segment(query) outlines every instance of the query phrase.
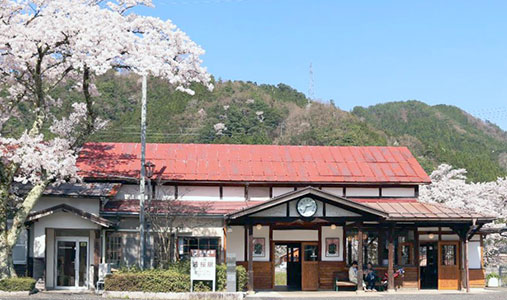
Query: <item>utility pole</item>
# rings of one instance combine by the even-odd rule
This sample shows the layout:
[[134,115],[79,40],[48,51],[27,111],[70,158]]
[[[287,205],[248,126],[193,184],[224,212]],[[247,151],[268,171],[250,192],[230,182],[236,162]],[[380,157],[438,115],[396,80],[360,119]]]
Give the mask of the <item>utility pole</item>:
[[314,83],[313,72],[313,68],[312,63],[310,63],[309,70],[309,85],[307,98],[308,98],[307,108],[311,105],[311,101],[314,101],[315,96],[314,93]]
[[141,158],[140,181],[140,198],[139,225],[140,238],[139,265],[142,271],[145,267],[145,202],[146,196],[145,182],[146,170],[145,166],[146,144],[146,121],[147,99],[147,76],[143,74],[142,83],[142,98],[141,121]]

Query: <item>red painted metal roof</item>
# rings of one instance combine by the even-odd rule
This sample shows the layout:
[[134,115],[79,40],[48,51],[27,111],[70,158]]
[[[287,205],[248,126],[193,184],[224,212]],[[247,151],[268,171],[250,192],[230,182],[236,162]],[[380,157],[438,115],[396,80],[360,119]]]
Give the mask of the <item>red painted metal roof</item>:
[[[244,182],[328,183],[430,183],[429,177],[406,147],[389,147],[299,146],[273,145],[238,145],[216,144],[147,144],[146,160],[155,163],[155,176],[165,180],[198,181]],[[140,143],[87,143],[80,152],[77,164],[81,176],[89,178],[139,177],[140,161]]]

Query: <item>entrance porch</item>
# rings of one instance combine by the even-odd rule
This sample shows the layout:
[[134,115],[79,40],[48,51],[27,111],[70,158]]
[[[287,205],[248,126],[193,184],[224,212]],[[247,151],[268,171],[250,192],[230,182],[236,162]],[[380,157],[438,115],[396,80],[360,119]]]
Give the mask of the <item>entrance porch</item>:
[[[398,288],[453,290],[484,286],[484,274],[482,266],[482,238],[477,232],[489,219],[479,215],[466,214],[440,206],[401,199],[395,202],[360,202],[337,196],[310,187],[288,193],[261,204],[230,214],[227,219],[226,256],[235,256],[238,264],[243,265],[248,271],[249,279],[248,290],[296,290],[309,291],[334,289],[336,277],[348,277],[348,270],[353,261],[358,261],[358,286],[362,286],[363,270],[367,263],[372,263],[378,278],[385,281],[387,288],[393,290]],[[397,271],[404,275],[395,278]]]

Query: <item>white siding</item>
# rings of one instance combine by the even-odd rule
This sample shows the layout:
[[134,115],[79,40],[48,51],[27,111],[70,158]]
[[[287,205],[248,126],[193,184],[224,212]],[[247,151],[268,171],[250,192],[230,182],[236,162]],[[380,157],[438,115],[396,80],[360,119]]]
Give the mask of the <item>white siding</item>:
[[382,196],[385,197],[415,197],[415,188],[413,187],[393,187],[391,188],[382,188]]
[[270,198],[270,187],[249,187],[248,190],[248,192],[250,200],[255,201],[262,201],[269,200]]
[[318,241],[318,230],[299,230],[293,229],[295,230],[273,230],[273,240],[278,241]]
[[378,197],[379,195],[379,188],[366,188],[352,187],[348,187],[346,190],[346,196],[349,197]]
[[336,196],[343,196],[343,188],[339,187],[322,187],[322,191],[332,194]]
[[229,256],[234,253],[236,257],[236,261],[245,261],[244,252],[245,254],[245,231],[244,226],[231,226],[230,229],[233,232],[227,232],[227,244],[226,255]]
[[284,204],[278,205],[271,208],[267,209],[263,211],[258,212],[252,215],[252,216],[257,217],[272,217],[281,216],[285,217],[287,213],[287,207],[285,203]]
[[218,186],[178,186],[178,198],[182,200],[210,201],[215,201],[220,200],[220,192]]
[[222,191],[223,189],[223,198],[221,199],[228,201],[241,201],[245,200],[245,187],[243,186],[223,186]]
[[[321,250],[322,248],[321,256],[321,260],[324,261],[343,261],[343,228],[338,226],[334,229],[331,228],[331,226],[323,226],[321,231],[322,237],[322,241]],[[326,238],[338,238],[339,240],[339,244],[338,242],[339,247],[338,256],[328,257],[326,255]]]

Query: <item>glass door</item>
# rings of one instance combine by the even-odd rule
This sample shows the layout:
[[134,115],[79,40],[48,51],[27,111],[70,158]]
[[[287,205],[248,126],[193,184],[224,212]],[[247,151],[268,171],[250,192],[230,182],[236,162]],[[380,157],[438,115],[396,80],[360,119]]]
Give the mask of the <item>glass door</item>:
[[55,266],[56,288],[86,288],[88,285],[88,239],[81,237],[77,238],[65,237],[57,237],[56,242],[56,261]]

